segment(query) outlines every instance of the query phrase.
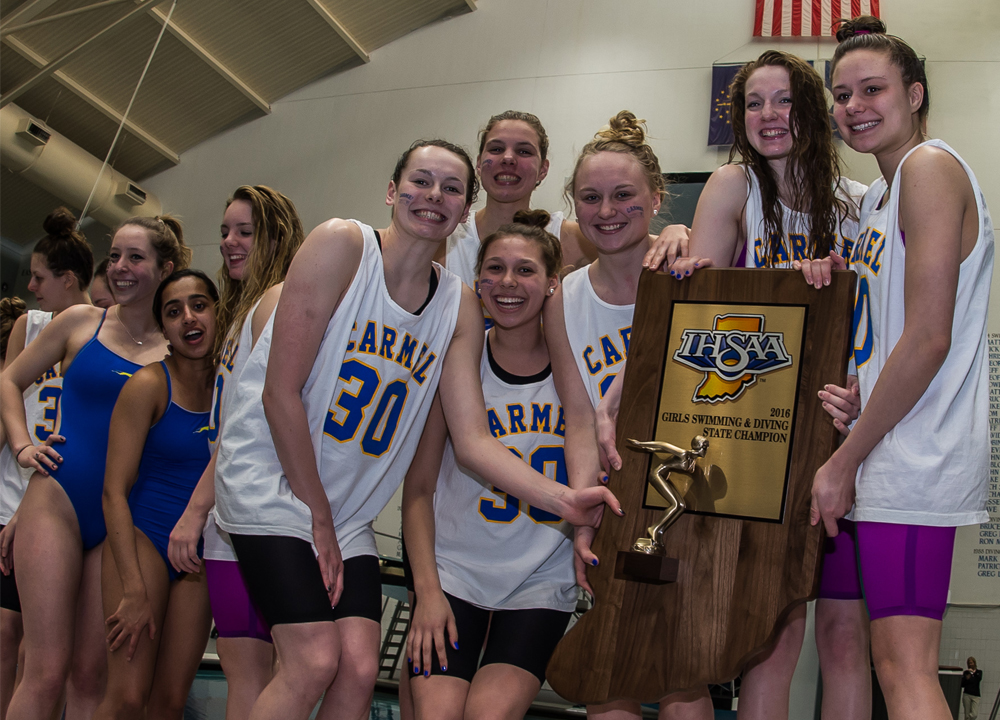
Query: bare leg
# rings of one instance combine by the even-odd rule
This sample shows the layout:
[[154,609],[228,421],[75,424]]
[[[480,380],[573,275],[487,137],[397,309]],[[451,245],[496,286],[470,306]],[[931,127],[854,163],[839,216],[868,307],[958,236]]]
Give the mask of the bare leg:
[[65,493],[55,480],[36,473],[32,478],[20,506],[17,533],[14,540],[14,556],[22,605],[22,620],[24,629],[25,669],[23,679],[15,691],[8,708],[8,717],[14,720],[52,717],[69,675],[75,633],[77,598],[83,573],[83,551],[75,513]]
[[306,720],[324,691],[330,686],[337,674],[339,660],[341,656],[341,637],[335,622],[315,622],[311,623],[274,625],[272,633],[279,659],[277,672],[257,699],[250,716],[251,720]]
[[890,720],[948,720],[952,717],[938,679],[938,663],[942,621],[916,616],[891,616],[874,620],[870,623],[872,652],[878,678],[886,700]]
[[753,661],[744,672],[740,691],[738,717],[742,720],[776,720],[789,717],[789,699],[791,683],[801,650],[806,619],[806,608],[804,604],[795,608],[780,631],[775,646],[767,656]]
[[367,618],[349,617],[338,620],[335,624],[340,632],[341,644],[339,667],[335,678],[327,691],[326,696],[317,716],[317,720],[358,720],[369,717],[373,693],[378,671],[378,656],[381,634],[381,625]]
[[0,720],[5,720],[9,703],[16,683],[21,642],[23,637],[23,627],[21,617],[21,613],[3,608],[0,612]]
[[159,651],[156,662],[156,669],[146,715],[147,720],[182,720],[188,695],[207,643],[211,624],[211,615],[204,573],[188,574],[174,581],[170,587],[166,615],[162,623],[162,632]]
[[714,720],[714,709],[707,687],[697,690],[672,694],[660,700],[658,719],[663,720]]
[[[714,710],[707,687],[697,690],[671,694],[660,700],[658,716],[659,720],[713,720]],[[641,708],[639,704],[631,701],[620,701],[612,703],[587,707],[587,718],[598,718],[602,720],[638,720],[641,716]]]
[[[166,569],[160,556],[148,538],[136,529],[136,548],[147,595],[151,605],[155,624],[154,638],[149,638],[149,628],[144,628],[139,635],[134,655],[128,659],[129,638],[116,651],[107,653],[108,675],[107,692],[93,716],[102,720],[116,718],[126,719],[144,717],[157,665],[157,657],[162,638],[169,591],[169,583]],[[104,617],[109,617],[115,613],[124,595],[124,587],[110,545],[104,547],[102,581]]]
[[261,693],[271,680],[274,672],[274,644],[255,638],[228,638],[218,637],[216,647],[228,686],[226,709],[226,720],[246,720],[250,715],[252,707]]
[[868,614],[863,600],[845,600],[819,599],[816,606],[816,638],[823,681],[822,720],[868,720],[871,715],[871,678],[869,654],[869,629]]
[[465,720],[517,720],[524,717],[540,689],[541,684],[535,676],[526,670],[507,664],[495,663],[482,666],[474,676],[465,706]]
[[[410,679],[409,686],[411,688],[414,717],[420,720],[460,720],[465,716],[470,687],[470,683],[464,679],[443,675],[419,676]],[[408,667],[403,674],[408,675]]]

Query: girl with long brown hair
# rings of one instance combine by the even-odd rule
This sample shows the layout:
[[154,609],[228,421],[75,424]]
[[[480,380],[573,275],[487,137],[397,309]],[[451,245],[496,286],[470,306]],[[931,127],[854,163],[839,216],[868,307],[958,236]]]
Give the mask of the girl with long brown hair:
[[[294,256],[304,239],[302,225],[292,200],[270,187],[259,185],[238,187],[227,204],[222,223],[220,250],[224,263],[218,274],[221,293],[213,354],[217,364],[213,410],[208,439],[215,449],[227,412],[232,387],[238,381],[247,358],[280,297],[283,281]],[[175,569],[196,573],[200,564],[198,549],[204,527],[205,570],[214,620],[218,634],[216,646],[228,685],[226,715],[229,720],[247,717],[257,697],[270,680],[275,657],[270,631],[249,596],[228,535],[217,527],[210,513],[215,501],[215,452],[185,511],[172,532],[168,552]]]
[[[729,163],[714,171],[700,197],[692,227],[689,249],[672,250],[671,274],[681,279],[704,267],[788,268],[813,259],[840,258],[838,267],[843,267],[857,238],[859,201],[865,186],[841,177],[822,79],[802,58],[771,49],[739,70],[732,84],[732,116],[734,140]],[[823,712],[851,718],[867,717],[870,706],[870,681],[867,666],[867,621],[854,552],[853,527],[843,520],[843,533],[828,542],[817,609],[816,634],[824,683]],[[804,605],[794,611],[768,655],[745,670],[740,695],[740,718],[787,718],[791,682],[804,635],[806,616]],[[622,383],[616,381],[596,414],[604,467],[621,465],[614,444],[614,426]],[[848,389],[829,384],[819,394],[841,433],[857,414],[856,382]],[[808,277],[819,287],[825,281],[821,273]]]

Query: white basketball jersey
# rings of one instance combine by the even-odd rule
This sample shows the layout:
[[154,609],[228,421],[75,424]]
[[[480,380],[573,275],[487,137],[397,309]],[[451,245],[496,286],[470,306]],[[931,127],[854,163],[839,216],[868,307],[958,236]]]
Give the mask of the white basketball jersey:
[[[222,426],[228,416],[232,400],[232,389],[238,382],[246,363],[247,356],[253,343],[252,332],[252,318],[261,301],[259,299],[249,311],[238,334],[229,336],[224,347],[217,372],[212,404],[212,412],[210,430],[208,436],[211,452],[215,451]],[[236,562],[237,558],[228,534],[219,528],[215,522],[213,514],[209,513],[204,532],[204,555],[205,559]]]
[[[327,328],[302,394],[320,477],[331,505],[337,537],[344,558],[377,553],[371,524],[401,482],[415,452],[440,376],[442,361],[454,333],[461,297],[461,280],[441,267],[439,284],[434,297],[419,316],[401,309],[391,298],[385,285],[382,259],[373,229],[357,222],[365,237],[361,264]],[[312,541],[311,514],[308,507],[294,495],[278,461],[261,401],[274,324],[272,316],[246,361],[222,431],[216,478],[216,521],[229,533],[290,536]]]
[[565,325],[572,352],[592,403],[596,407],[617,374],[628,353],[634,305],[612,305],[600,299],[594,290],[590,279],[588,266],[572,272],[563,279],[562,288]]
[[[27,427],[32,441],[36,444],[44,442],[59,426],[59,407],[62,389],[62,378],[59,365],[55,364],[23,392]],[[9,445],[5,444],[0,453],[0,524],[7,525],[19,505],[34,470],[23,468],[17,464]],[[38,310],[27,310],[25,347],[33,341],[52,318],[52,313]]]
[[[970,167],[940,139],[922,143],[946,150],[958,159],[969,177],[979,208],[979,231],[975,247],[960,266],[950,349],[943,364],[915,406],[884,437],[863,462],[857,477],[854,520],[938,526],[958,526],[990,521],[985,509],[990,475],[990,455],[987,315],[994,254],[994,230],[982,191]],[[887,187],[883,177],[875,182],[865,197],[862,209],[862,233],[853,250],[852,265],[859,275],[855,315],[854,355],[861,389],[862,413],[883,367],[901,335],[904,327],[905,240],[899,229],[900,173],[912,149],[898,166],[888,200],[881,209],[877,207]]]
[[[573,563],[572,526],[557,516],[530,506],[457,465],[450,438],[446,445],[434,500],[436,530],[435,549],[442,590],[486,610],[545,608],[571,612],[576,608],[577,594]],[[481,374],[489,424],[493,436],[540,473],[566,485],[567,481],[563,448],[565,428],[562,409],[549,368],[540,376],[529,378],[512,377],[490,361],[488,346],[484,348]]]
[[[791,210],[782,204],[782,221],[785,238],[778,250],[778,262],[768,266],[768,245],[765,238],[765,227],[761,191],[756,174],[747,170],[749,196],[745,208],[747,242],[742,253],[742,262],[736,264],[751,268],[769,267],[789,268],[794,260],[808,259],[810,218],[807,214]],[[858,234],[860,201],[867,189],[863,184],[842,177],[836,192],[837,197],[847,202],[850,208],[850,214],[841,221],[832,248],[845,258],[850,255]]]
[[[446,257],[445,264],[448,270],[456,274],[467,285],[478,293],[476,267],[481,240],[475,221],[475,213],[471,213],[467,222],[460,224],[452,234],[446,239]],[[559,240],[564,215],[560,212],[555,212],[545,229]]]

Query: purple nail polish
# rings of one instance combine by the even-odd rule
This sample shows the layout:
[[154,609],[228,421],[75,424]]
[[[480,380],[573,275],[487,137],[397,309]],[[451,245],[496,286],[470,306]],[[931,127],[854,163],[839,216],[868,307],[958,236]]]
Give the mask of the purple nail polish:
[[595,558],[591,561],[591,565],[593,566],[597,566],[598,564],[598,560],[599,559]]

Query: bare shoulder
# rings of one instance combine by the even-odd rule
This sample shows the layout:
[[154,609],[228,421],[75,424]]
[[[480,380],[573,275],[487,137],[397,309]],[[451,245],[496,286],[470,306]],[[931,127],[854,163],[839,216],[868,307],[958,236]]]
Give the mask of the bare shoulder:
[[956,156],[942,148],[925,145],[914,150],[902,165],[900,172],[901,185],[908,190],[922,192],[940,192],[945,189],[967,188],[971,194],[971,183],[962,165]]
[[462,337],[468,335],[481,335],[485,330],[480,299],[473,290],[463,283],[462,285],[459,312],[453,338]]
[[739,164],[725,164],[713,171],[705,187],[705,192],[713,191],[727,196],[732,196],[734,200],[738,200],[741,204],[746,199],[749,187],[745,167]]
[[162,365],[157,362],[142,367],[131,376],[123,388],[120,397],[126,398],[129,403],[140,403],[147,405],[165,404],[168,393],[168,388],[166,375]]

